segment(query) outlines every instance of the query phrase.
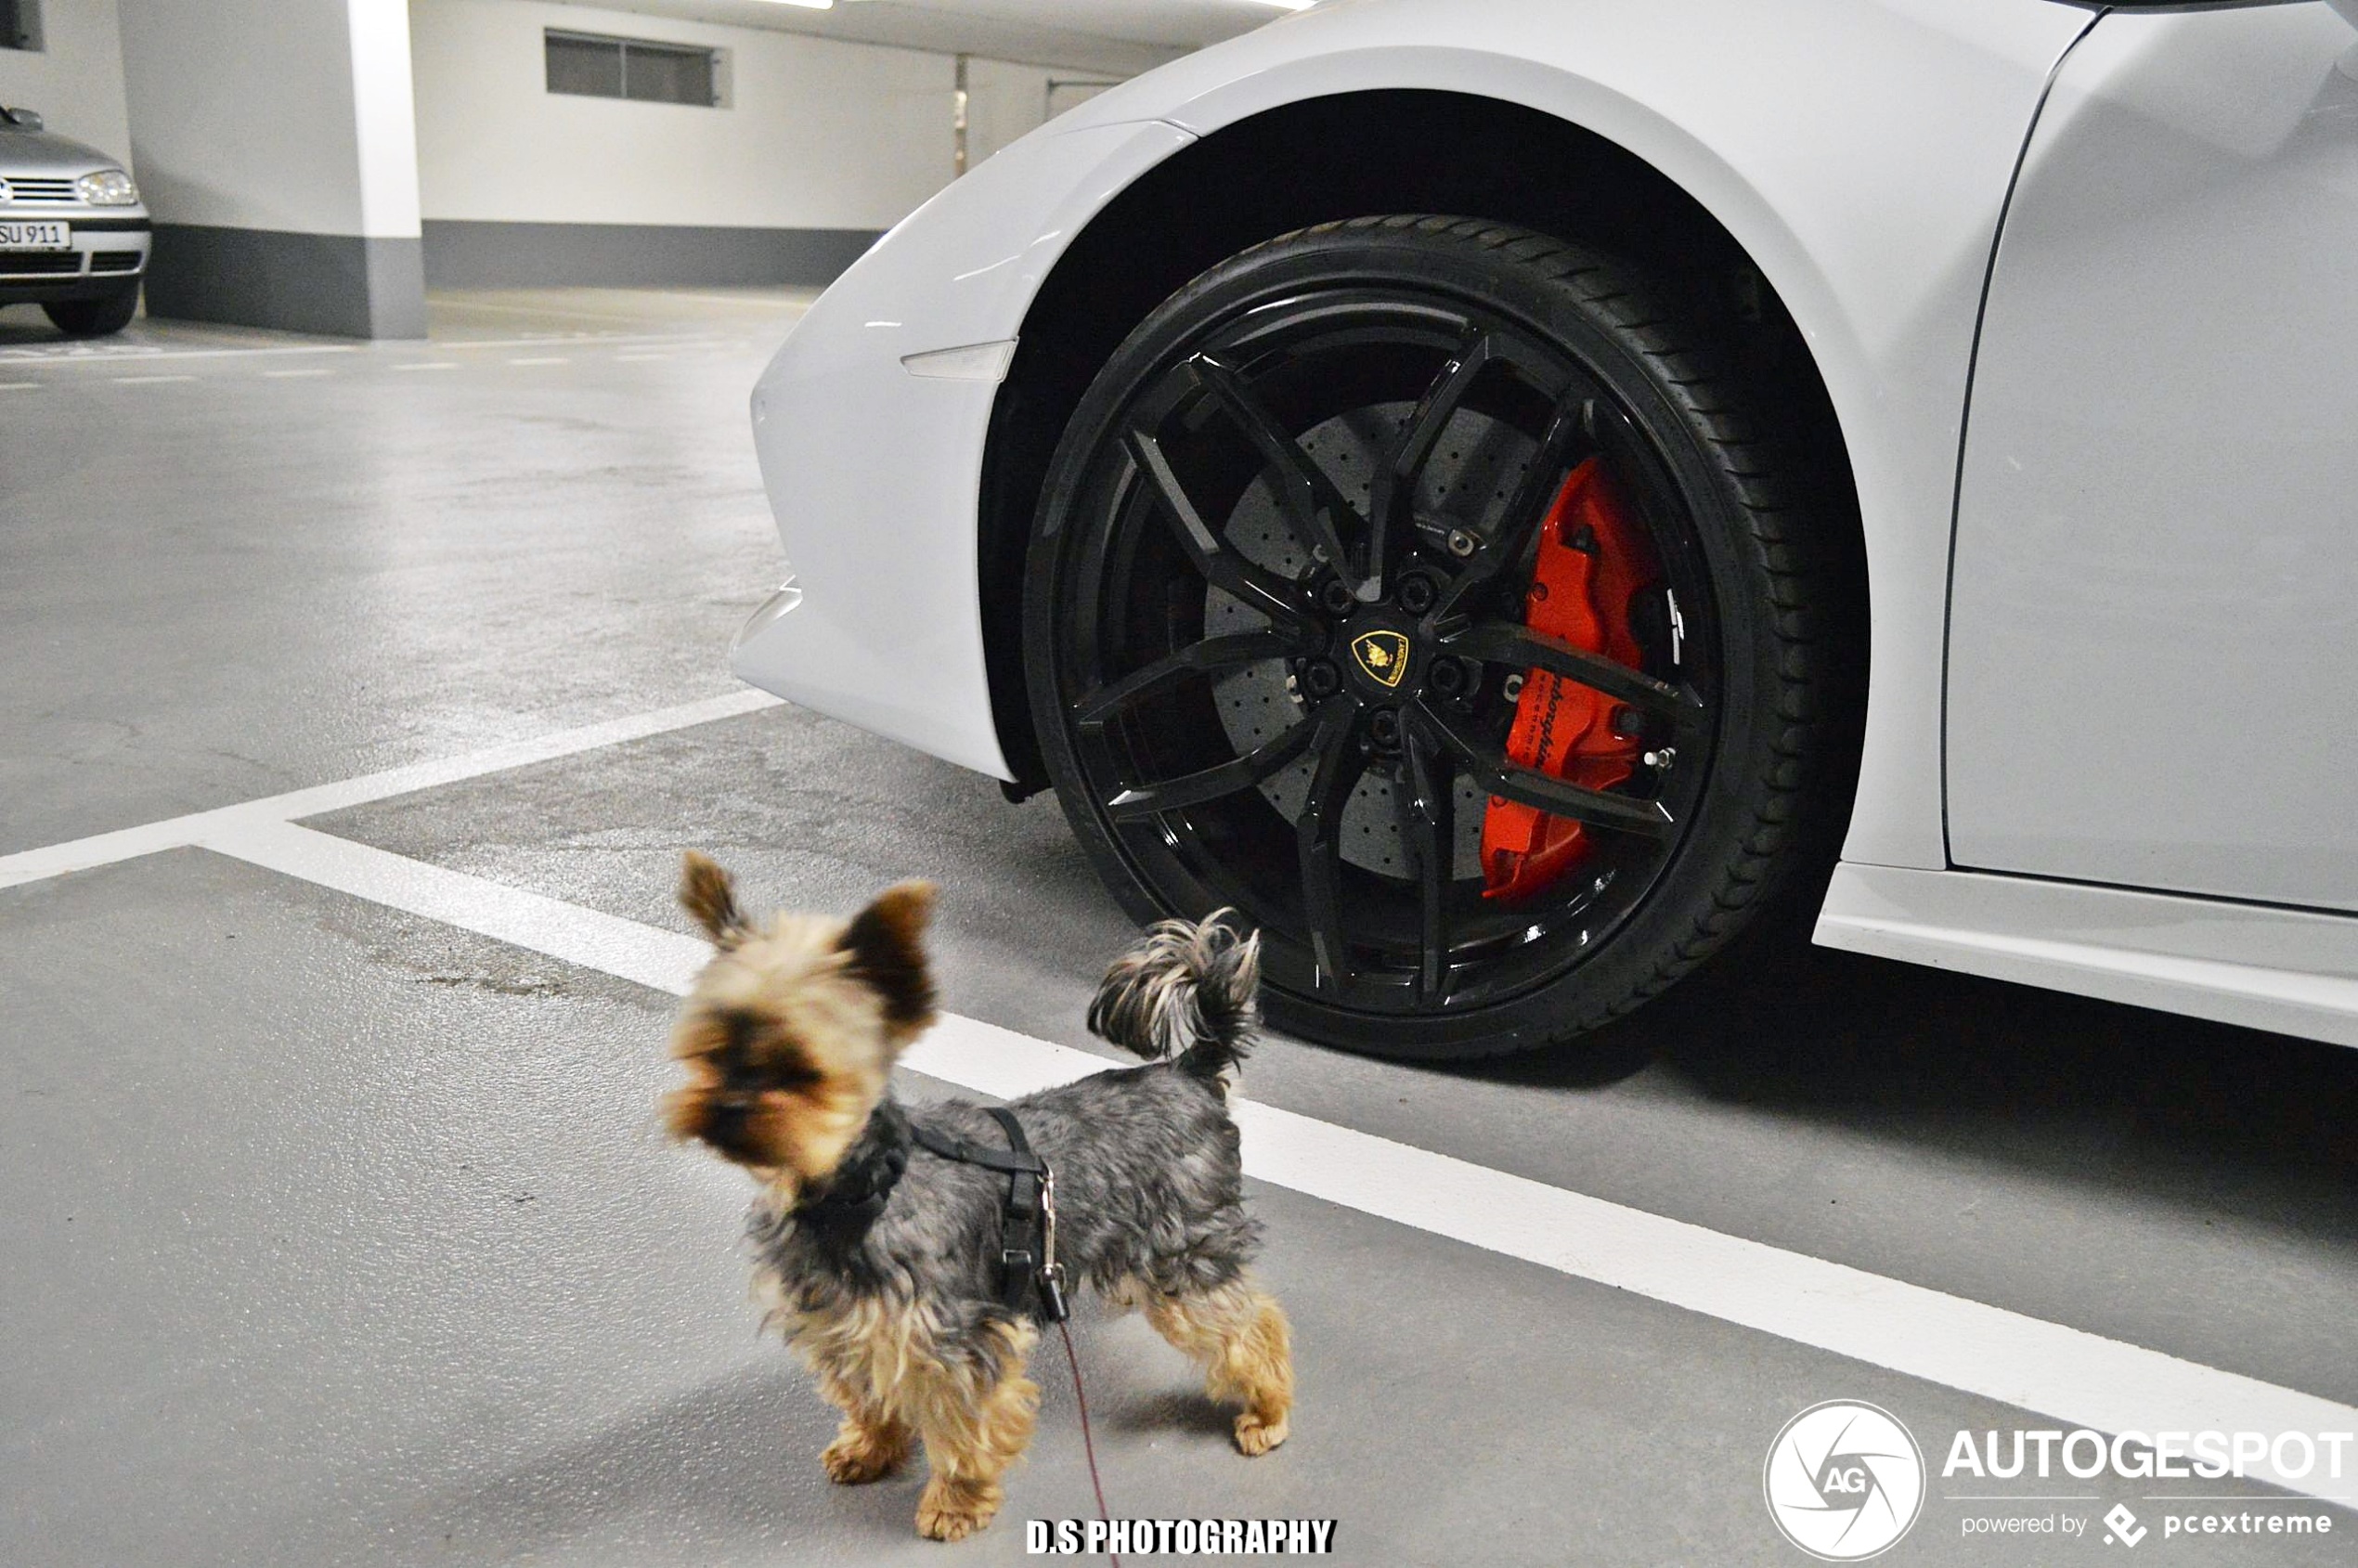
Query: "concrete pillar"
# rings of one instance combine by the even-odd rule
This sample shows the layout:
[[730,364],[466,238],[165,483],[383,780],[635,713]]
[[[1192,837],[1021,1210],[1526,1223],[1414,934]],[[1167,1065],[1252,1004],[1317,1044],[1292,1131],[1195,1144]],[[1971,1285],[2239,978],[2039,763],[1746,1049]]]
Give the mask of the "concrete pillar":
[[419,337],[424,334],[423,274],[407,0],[118,0],[135,173],[156,222],[147,295],[149,314],[361,337]]

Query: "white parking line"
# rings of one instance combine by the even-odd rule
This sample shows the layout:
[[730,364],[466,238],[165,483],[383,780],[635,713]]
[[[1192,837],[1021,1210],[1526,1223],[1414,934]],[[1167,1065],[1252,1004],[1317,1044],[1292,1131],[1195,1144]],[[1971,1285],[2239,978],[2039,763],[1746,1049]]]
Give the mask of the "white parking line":
[[154,384],[195,382],[198,378],[192,375],[181,374],[167,374],[163,375],[121,376],[110,378],[116,384],[128,385]]
[[0,349],[0,364],[40,364],[45,366],[93,365],[119,365],[131,362],[143,363],[162,359],[175,359],[362,353],[362,345],[348,343],[312,343],[244,347],[177,348],[144,343],[121,343],[100,346],[80,343]]
[[[1237,1102],[1247,1171],[1257,1178],[1344,1207],[1776,1336],[2101,1432],[2358,1432],[2358,1409],[2080,1330],[1578,1194],[1269,1106]],[[700,940],[284,823],[247,819],[203,836],[204,847],[283,874],[678,995],[686,990],[710,952]],[[996,1097],[1013,1097],[1106,1069],[1107,1059],[960,1016],[946,1016],[903,1058],[912,1070]],[[2328,1500],[2349,1500],[2347,1481],[2278,1475],[2261,1466],[2253,1477]]]
[[500,339],[437,339],[433,345],[440,352],[552,347],[599,347],[643,343],[704,344],[734,341],[706,333],[681,333],[672,332],[629,333],[597,331],[559,331]]
[[37,390],[45,383],[31,382],[0,382],[0,391]]
[[506,363],[512,366],[538,366],[566,364],[571,362],[569,356],[527,356],[509,358]]
[[396,371],[422,371],[453,369],[460,368],[457,361],[427,361],[421,362],[395,363],[389,368]]
[[780,706],[779,699],[758,691],[741,690],[724,695],[511,742],[447,758],[427,760],[354,778],[0,856],[0,889],[200,842],[209,835],[245,821],[278,822],[310,816]]
[[332,374],[331,370],[321,368],[263,370],[260,375],[267,379],[285,379],[327,377]]

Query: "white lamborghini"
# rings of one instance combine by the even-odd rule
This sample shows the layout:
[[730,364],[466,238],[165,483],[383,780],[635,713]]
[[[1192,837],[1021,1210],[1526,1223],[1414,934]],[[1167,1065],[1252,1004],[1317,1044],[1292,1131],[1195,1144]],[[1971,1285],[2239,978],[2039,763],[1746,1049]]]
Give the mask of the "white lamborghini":
[[810,310],[755,393],[756,436],[793,577],[745,628],[733,665],[752,683],[1030,791],[1052,787],[1108,888],[1141,919],[1232,907],[1264,933],[1269,1015],[1306,1038],[1396,1056],[1458,1056],[1563,1041],[1658,995],[1765,915],[1813,914],[1818,941],[2354,1044],[2358,1040],[2358,0],[2101,6],[2057,0],[1332,0],[1109,91],[984,163],[892,232]]

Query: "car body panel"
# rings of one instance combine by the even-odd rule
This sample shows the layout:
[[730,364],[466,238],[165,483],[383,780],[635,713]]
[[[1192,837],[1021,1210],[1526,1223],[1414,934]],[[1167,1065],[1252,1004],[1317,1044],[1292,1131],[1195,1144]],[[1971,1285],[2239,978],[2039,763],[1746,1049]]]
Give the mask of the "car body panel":
[[41,175],[77,176],[84,174],[123,167],[121,162],[88,145],[45,130],[32,130],[11,124],[0,124],[0,177],[14,173]]
[[2334,910],[2358,911],[2358,83],[2336,68],[2353,44],[2350,27],[2321,5],[2108,17],[2060,72],[2020,178],[1991,284],[1961,483],[1952,620],[1948,754],[1952,850],[1960,865]]
[[1940,873],[1847,864],[1837,867],[1815,934],[1822,945],[2358,1047],[2358,921],[2327,914],[2002,875],[1958,871]]
[[979,356],[973,374],[942,374],[903,359],[1014,338],[1029,303],[1073,230],[1124,185],[1193,137],[1165,123],[1104,125],[1030,137],[1001,152],[913,215],[837,281],[802,320],[762,377],[753,396],[756,446],[794,578],[793,592],[773,596],[738,638],[731,662],[740,678],[808,706],[998,778],[1012,778],[993,720],[978,590],[978,497],[984,446],[1005,356]]

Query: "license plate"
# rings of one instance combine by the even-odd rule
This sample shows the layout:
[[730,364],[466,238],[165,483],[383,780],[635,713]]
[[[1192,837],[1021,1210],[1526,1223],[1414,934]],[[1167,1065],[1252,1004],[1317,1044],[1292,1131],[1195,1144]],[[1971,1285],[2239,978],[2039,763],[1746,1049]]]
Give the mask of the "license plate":
[[65,222],[0,222],[0,250],[63,251],[71,248],[71,226]]

